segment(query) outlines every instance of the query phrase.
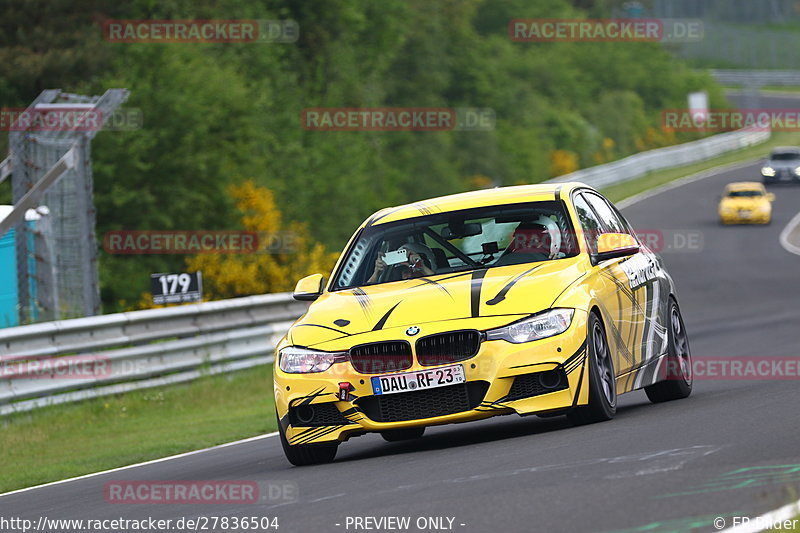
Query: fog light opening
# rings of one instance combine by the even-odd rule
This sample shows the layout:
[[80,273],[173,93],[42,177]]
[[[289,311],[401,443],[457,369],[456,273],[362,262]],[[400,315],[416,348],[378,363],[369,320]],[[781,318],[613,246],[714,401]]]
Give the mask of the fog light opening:
[[541,386],[548,390],[557,388],[562,385],[562,377],[561,373],[556,370],[550,370],[552,371],[540,372],[538,375],[539,382]]
[[310,423],[314,418],[315,414],[315,410],[313,406],[309,405],[304,405],[295,408],[295,414],[299,422],[304,423]]

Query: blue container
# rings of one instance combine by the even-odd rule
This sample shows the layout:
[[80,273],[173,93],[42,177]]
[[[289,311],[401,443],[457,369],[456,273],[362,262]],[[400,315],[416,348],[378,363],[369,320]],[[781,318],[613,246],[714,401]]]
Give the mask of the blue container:
[[[15,326],[19,325],[19,300],[16,261],[16,246],[15,231],[12,227],[5,235],[0,236],[0,328]],[[36,265],[32,252],[27,263],[30,275],[29,301],[36,302],[37,288],[34,277]],[[35,229],[37,214],[29,210],[30,217],[26,217],[26,223],[31,230]],[[4,219],[12,210],[13,206],[0,205],[0,220]],[[34,244],[33,232],[27,232],[28,242],[28,249],[32,251]],[[36,321],[38,313],[35,304],[31,310],[30,317],[32,321]]]
[[[18,325],[18,285],[16,271],[15,240],[15,230],[11,229],[4,235],[0,236],[0,328]],[[10,212],[9,206],[0,206],[0,221]]]

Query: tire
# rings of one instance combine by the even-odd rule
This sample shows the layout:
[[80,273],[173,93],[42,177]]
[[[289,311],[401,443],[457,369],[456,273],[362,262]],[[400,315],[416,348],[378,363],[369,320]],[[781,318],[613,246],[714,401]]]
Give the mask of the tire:
[[603,324],[596,313],[592,312],[589,316],[587,339],[587,354],[589,401],[588,405],[574,408],[566,413],[568,420],[575,425],[581,425],[609,420],[615,416],[617,403],[616,380],[611,352]]
[[691,393],[693,383],[691,354],[683,320],[677,302],[671,296],[670,300],[669,315],[670,324],[668,333],[667,380],[645,387],[645,392],[650,401],[654,403],[659,403],[688,397]]
[[381,432],[381,436],[388,442],[394,442],[417,439],[423,436],[425,429],[424,425],[423,427],[404,428],[400,429],[388,430]]
[[287,440],[282,426],[278,419],[279,433],[282,446],[287,459],[290,463],[296,466],[305,466],[309,465],[329,463],[333,461],[336,455],[339,442],[334,442],[317,444],[299,445],[290,445]]

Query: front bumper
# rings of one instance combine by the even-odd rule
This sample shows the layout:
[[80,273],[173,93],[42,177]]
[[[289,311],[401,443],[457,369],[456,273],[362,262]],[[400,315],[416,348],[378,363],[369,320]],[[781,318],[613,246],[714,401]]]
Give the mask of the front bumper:
[[753,211],[747,214],[733,213],[719,213],[721,223],[726,224],[765,224],[770,222],[771,218],[771,212]]
[[795,173],[794,169],[778,169],[774,175],[770,176],[762,174],[763,181],[766,183],[791,182],[800,183],[800,175]]
[[[466,360],[439,366],[463,365],[466,380],[465,384],[378,396],[372,393],[371,380],[376,374],[358,373],[349,362],[336,363],[328,371],[312,374],[286,374],[275,365],[274,381],[276,406],[280,423],[289,443],[293,445],[346,440],[353,435],[394,429],[464,422],[504,414],[516,413],[523,415],[563,410],[576,405],[585,405],[588,401],[587,374],[585,370],[586,312],[576,310],[570,328],[562,334],[529,343],[515,344],[500,340],[482,342],[476,355]],[[464,319],[455,329],[452,323],[425,325],[427,334],[472,328],[483,330],[480,319]],[[382,332],[382,340],[404,339],[404,327]],[[340,385],[343,381],[353,385],[346,400],[340,400]],[[414,352],[414,364],[402,373],[438,367],[419,365]]]

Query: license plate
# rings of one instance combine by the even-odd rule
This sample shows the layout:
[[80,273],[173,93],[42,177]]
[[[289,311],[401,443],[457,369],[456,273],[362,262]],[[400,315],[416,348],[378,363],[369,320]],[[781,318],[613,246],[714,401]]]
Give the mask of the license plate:
[[751,212],[749,211],[751,210],[739,210],[738,213],[740,216],[749,217]]
[[381,395],[415,391],[463,383],[466,381],[463,366],[459,364],[427,370],[371,377],[373,393],[377,395]]

